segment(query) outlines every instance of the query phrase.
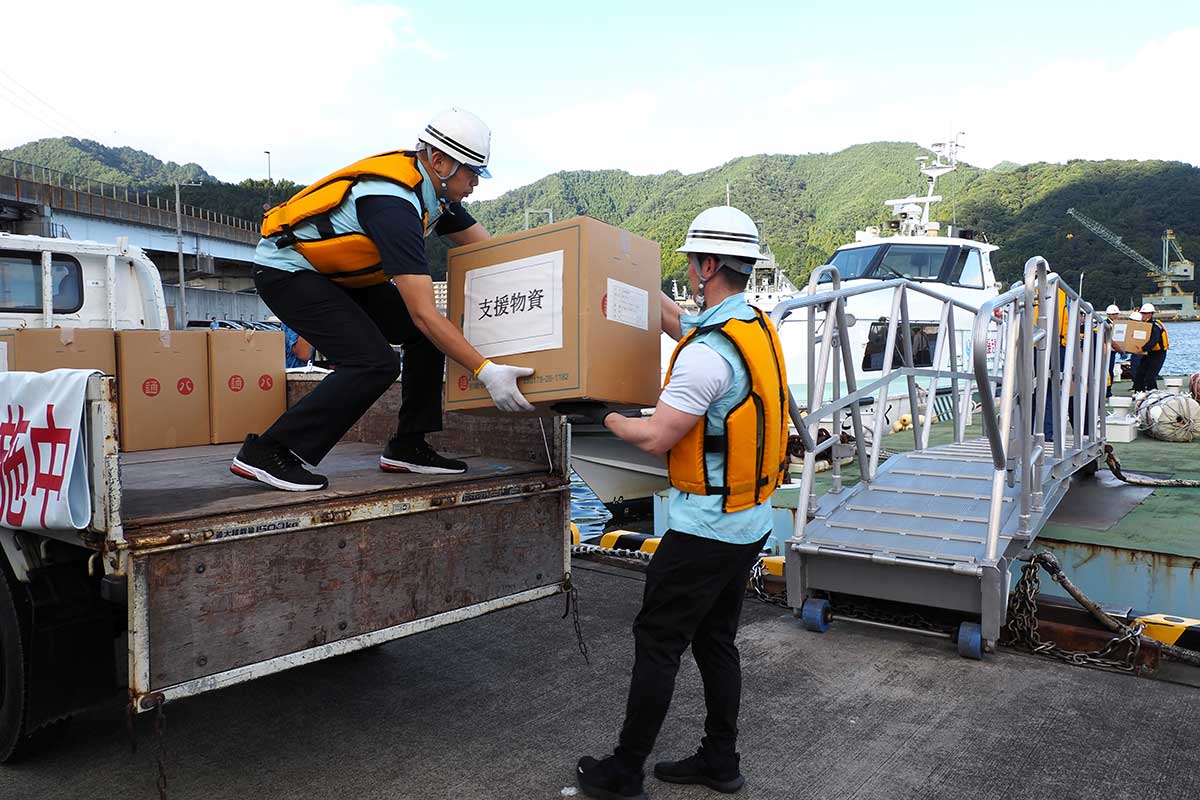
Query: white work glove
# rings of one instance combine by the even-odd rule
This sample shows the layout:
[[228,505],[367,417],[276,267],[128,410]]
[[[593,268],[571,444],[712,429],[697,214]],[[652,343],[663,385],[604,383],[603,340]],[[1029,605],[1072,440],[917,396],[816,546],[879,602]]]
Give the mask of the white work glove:
[[534,407],[528,402],[517,387],[517,378],[531,376],[534,372],[532,368],[508,366],[495,363],[487,360],[476,376],[484,384],[497,408],[507,412],[534,411]]

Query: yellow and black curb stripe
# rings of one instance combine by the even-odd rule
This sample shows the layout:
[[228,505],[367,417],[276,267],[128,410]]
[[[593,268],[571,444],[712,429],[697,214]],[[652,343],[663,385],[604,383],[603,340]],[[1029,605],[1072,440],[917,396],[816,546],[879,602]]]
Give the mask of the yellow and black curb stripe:
[[654,554],[659,544],[660,538],[649,534],[637,533],[620,530],[604,533],[598,543],[601,548],[633,551]]
[[572,545],[577,545],[581,543],[580,531],[575,523],[571,522],[570,524],[571,540]]
[[784,577],[784,570],[785,556],[769,556],[762,559],[764,570],[764,574],[780,578]]
[[1196,619],[1164,614],[1148,614],[1137,617],[1134,621],[1144,624],[1143,634],[1155,640],[1189,650],[1200,650],[1200,619]]

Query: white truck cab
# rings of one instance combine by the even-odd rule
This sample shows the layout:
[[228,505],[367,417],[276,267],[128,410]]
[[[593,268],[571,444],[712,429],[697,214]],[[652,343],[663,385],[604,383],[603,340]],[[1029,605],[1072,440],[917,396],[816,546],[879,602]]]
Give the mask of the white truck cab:
[[125,329],[167,329],[168,321],[158,269],[139,247],[130,246],[124,237],[115,244],[0,233],[0,328],[51,327],[79,327]]

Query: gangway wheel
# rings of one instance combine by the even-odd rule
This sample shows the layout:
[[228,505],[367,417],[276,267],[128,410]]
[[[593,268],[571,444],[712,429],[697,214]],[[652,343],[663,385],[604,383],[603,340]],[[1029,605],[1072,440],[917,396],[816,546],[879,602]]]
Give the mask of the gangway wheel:
[[825,599],[810,598],[804,601],[801,611],[801,623],[806,630],[823,633],[829,630],[832,619],[832,610],[829,601]]
[[959,624],[957,636],[957,649],[960,656],[974,660],[981,660],[983,653],[983,645],[981,627],[978,623],[965,621]]

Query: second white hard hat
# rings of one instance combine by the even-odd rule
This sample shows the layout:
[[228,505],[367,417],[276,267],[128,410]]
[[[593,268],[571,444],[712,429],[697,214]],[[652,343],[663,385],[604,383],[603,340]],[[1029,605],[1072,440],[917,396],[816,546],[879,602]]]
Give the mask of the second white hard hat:
[[1120,313],[1119,307],[1115,304],[1110,304],[1105,310],[1105,314],[1116,314]]
[[709,208],[697,215],[690,225],[683,245],[675,252],[734,256],[740,259],[748,259],[752,262],[737,266],[739,270],[747,274],[753,271],[753,261],[764,260],[760,250],[758,228],[750,217],[739,209],[726,205]]
[[1145,303],[1141,306],[1140,311],[1142,313],[1155,313],[1157,308],[1151,303]]
[[482,120],[471,112],[456,108],[451,108],[436,114],[417,139],[439,149],[481,177],[490,179],[491,175],[487,167],[490,156],[491,131]]

